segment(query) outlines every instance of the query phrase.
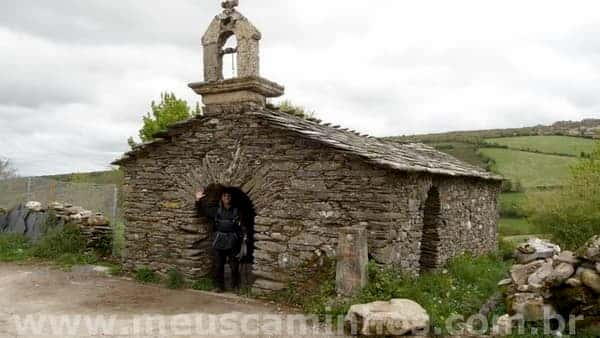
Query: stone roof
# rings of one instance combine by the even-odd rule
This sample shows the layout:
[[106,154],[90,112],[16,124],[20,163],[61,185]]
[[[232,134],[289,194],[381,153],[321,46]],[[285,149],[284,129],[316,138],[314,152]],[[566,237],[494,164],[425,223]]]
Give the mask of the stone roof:
[[[335,149],[358,156],[375,165],[406,172],[420,172],[451,176],[474,177],[489,180],[502,180],[502,177],[489,172],[479,167],[461,161],[454,157],[439,151],[432,147],[419,143],[397,143],[359,134],[353,131],[328,124],[321,124],[278,111],[268,110],[261,110],[247,114],[258,116],[269,122],[275,127],[292,132],[302,137],[318,142]],[[151,144],[166,142],[164,138],[176,135],[186,130],[189,125],[203,118],[194,117],[185,121],[179,122],[172,125],[165,131],[156,134],[157,139],[137,146],[112,164],[120,165],[135,157]]]

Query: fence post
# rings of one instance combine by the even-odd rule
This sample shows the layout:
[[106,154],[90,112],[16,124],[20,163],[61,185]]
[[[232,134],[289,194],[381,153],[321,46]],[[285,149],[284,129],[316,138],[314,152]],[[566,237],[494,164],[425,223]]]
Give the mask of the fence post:
[[28,177],[27,179],[27,183],[26,188],[27,186],[26,190],[27,188],[26,197],[26,201],[24,202],[28,202],[32,200],[31,191],[31,184],[32,180],[31,177]]
[[117,226],[117,218],[118,196],[118,190],[117,186],[114,186],[113,196],[112,215],[112,220],[111,220],[113,236],[113,246],[112,250],[113,252],[113,256],[117,256],[117,251],[115,246],[114,239],[116,238],[117,232],[116,234]]

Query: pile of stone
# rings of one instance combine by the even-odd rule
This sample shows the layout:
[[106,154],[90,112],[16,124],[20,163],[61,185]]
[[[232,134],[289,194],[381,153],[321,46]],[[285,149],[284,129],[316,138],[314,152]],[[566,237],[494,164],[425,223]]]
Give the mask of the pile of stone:
[[[49,227],[62,228],[66,224],[71,224],[80,228],[87,241],[87,247],[91,249],[96,249],[105,247],[112,237],[112,231],[109,220],[100,213],[95,213],[78,206],[54,202],[45,207],[39,202],[31,201],[23,205],[19,205],[4,214],[0,214],[0,233],[10,233],[21,234],[31,240],[38,240]],[[53,222],[47,222],[51,215],[55,215],[57,221]]]
[[54,202],[49,204],[47,210],[52,210],[59,221],[64,224],[71,224],[80,228],[87,241],[87,248],[101,248],[107,245],[106,241],[112,238],[112,229],[109,220],[101,213],[95,213],[78,206]]
[[600,296],[600,236],[595,236],[576,252],[566,251],[561,251],[560,247],[552,243],[535,238],[520,245],[515,252],[516,264],[510,269],[510,278],[499,282],[500,286],[506,287],[506,299],[508,314],[499,318],[496,330],[498,334],[508,334],[514,325],[520,322],[536,322],[550,319],[560,314],[568,324],[570,316],[584,316],[588,322],[597,321],[600,317],[600,304],[598,300]]

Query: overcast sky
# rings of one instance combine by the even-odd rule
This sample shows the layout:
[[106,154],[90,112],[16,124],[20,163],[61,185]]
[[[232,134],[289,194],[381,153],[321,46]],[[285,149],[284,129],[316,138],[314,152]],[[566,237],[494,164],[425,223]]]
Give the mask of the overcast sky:
[[[239,8],[262,32],[262,76],[286,86],[286,98],[315,112],[318,118],[378,136],[489,128],[515,127],[600,116],[600,1],[464,0],[414,1],[320,0],[242,0]],[[159,98],[161,91],[171,91],[193,103],[200,99],[187,88],[187,83],[202,80],[201,36],[220,7],[220,0],[1,0],[0,5],[0,155],[12,159],[21,176],[101,170],[128,148],[126,138],[136,134],[151,101]]]

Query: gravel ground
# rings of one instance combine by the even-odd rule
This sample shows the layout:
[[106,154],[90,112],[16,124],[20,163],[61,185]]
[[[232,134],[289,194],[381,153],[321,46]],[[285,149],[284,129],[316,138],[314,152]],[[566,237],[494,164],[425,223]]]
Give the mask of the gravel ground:
[[224,337],[294,337],[298,336],[323,337],[333,335],[314,332],[323,328],[319,325],[312,325],[304,319],[298,320],[291,311],[283,310],[272,303],[244,298],[229,294],[221,295],[190,290],[171,290],[157,286],[143,285],[131,280],[107,276],[84,268],[74,269],[74,272],[64,272],[47,265],[21,265],[0,263],[0,337],[133,337]]

